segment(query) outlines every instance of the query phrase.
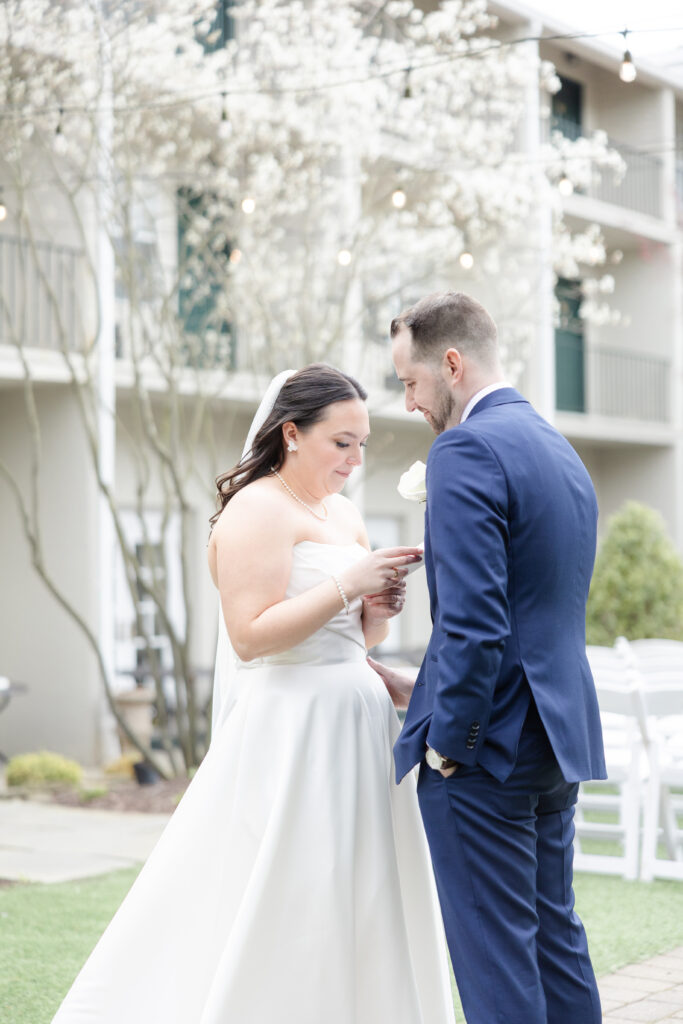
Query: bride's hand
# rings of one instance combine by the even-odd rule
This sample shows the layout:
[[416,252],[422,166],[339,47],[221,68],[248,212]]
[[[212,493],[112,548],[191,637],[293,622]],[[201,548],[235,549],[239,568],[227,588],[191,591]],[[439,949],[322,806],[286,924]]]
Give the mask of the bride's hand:
[[399,582],[378,593],[363,596],[363,619],[366,624],[373,625],[378,625],[397,615],[402,611],[406,595],[406,584],[404,579]]
[[407,573],[408,567],[423,560],[422,550],[415,547],[395,547],[376,550],[360,560],[340,574],[340,581],[347,595],[350,600],[365,595],[375,595],[397,585]]

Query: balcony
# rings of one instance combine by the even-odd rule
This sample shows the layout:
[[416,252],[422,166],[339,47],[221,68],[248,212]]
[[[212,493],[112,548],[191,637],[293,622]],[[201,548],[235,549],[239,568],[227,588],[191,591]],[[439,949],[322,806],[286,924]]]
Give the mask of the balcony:
[[9,235],[0,235],[0,345],[21,345],[28,348],[76,352],[83,351],[85,336],[81,318],[80,299],[84,262],[82,251],[68,246],[34,241]]
[[670,362],[665,358],[642,355],[604,346],[584,346],[581,337],[569,337],[565,335],[556,338],[556,406],[558,411],[632,420],[665,426],[671,423],[670,383]]
[[[662,217],[662,161],[629,145],[609,139],[609,146],[620,154],[626,166],[626,172],[622,180],[617,184],[613,179],[611,172],[607,171],[603,174],[600,182],[591,186],[584,194],[593,199],[630,209],[657,218]],[[584,134],[580,125],[570,119],[554,116],[550,118],[549,133],[559,131],[564,137],[574,141]]]

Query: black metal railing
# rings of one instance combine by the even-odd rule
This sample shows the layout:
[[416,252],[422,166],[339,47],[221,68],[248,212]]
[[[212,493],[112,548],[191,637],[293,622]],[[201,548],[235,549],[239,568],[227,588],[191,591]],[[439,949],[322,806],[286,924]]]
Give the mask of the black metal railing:
[[78,300],[84,255],[77,248],[0,234],[0,344],[20,344],[24,347],[74,351],[82,350],[84,341]]

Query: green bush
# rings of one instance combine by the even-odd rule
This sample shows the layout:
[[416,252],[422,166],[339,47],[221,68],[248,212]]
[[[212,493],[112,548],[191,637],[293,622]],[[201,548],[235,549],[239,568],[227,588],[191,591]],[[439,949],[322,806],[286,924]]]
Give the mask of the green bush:
[[6,778],[8,786],[38,786],[59,784],[73,786],[79,786],[82,776],[82,770],[79,764],[60,755],[52,752],[43,751],[36,753],[30,753],[16,756],[8,762],[6,770]]
[[633,640],[643,638],[662,638],[683,640],[683,562],[667,533],[663,519],[654,509],[632,501],[627,503],[609,520],[607,532],[598,552],[587,608],[587,640],[589,644],[610,645],[621,635]]

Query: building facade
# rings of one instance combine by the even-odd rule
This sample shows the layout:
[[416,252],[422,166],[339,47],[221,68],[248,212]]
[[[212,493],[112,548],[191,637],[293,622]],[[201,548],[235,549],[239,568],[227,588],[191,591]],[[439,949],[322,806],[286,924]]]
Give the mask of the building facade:
[[[236,351],[230,380],[210,397],[214,446],[199,438],[187,509],[169,520],[163,480],[151,480],[141,509],[137,485],[140,423],[133,368],[126,354],[126,294],[115,276],[115,254],[99,247],[95,215],[85,245],[65,228],[57,245],[52,231],[36,241],[29,258],[10,211],[0,225],[0,456],[37,512],[49,573],[81,623],[65,610],[32,567],[31,539],[22,526],[22,511],[6,478],[0,478],[0,674],[27,685],[0,715],[0,751],[6,754],[54,748],[91,765],[104,761],[116,750],[100,682],[96,646],[101,650],[123,690],[145,680],[150,643],[163,667],[169,657],[168,638],[153,604],[128,588],[95,470],[112,489],[129,543],[148,563],[149,579],[164,590],[167,615],[181,632],[188,607],[194,623],[192,661],[205,698],[210,690],[218,602],[207,572],[205,556],[213,477],[236,461],[265,380],[242,367]],[[627,168],[620,185],[604,180],[562,199],[567,224],[577,229],[597,223],[606,240],[619,324],[588,322],[578,314],[587,297],[579,279],[554,279],[551,265],[551,211],[539,210],[533,346],[518,386],[573,444],[592,475],[600,504],[601,524],[629,498],[645,502],[660,510],[678,546],[683,550],[683,181],[679,144],[683,131],[683,92],[655,68],[639,67],[637,80],[627,85],[618,79],[620,56],[589,39],[551,39],[574,29],[543,20],[522,4],[494,3],[500,39],[540,39],[524,45],[556,67],[562,86],[551,102],[531,92],[519,137],[528,159],[544,159],[544,144],[551,131],[572,139],[603,129]],[[407,414],[392,379],[388,346],[375,345],[366,370],[373,435],[365,469],[350,495],[363,507],[373,545],[413,544],[421,539],[423,508],[400,499],[395,488],[401,472],[417,459],[426,459],[432,435],[420,418]],[[59,329],[73,339],[73,359],[80,360],[84,338],[97,329],[110,348],[95,416],[108,453],[96,467],[79,403],[56,340]],[[406,612],[393,626],[388,648],[418,655],[429,634],[429,612],[423,573],[410,576]],[[93,328],[81,303],[87,259],[94,259],[104,321]],[[160,196],[156,213],[167,225],[169,253],[182,251],[183,237],[173,197]],[[464,271],[453,285],[486,301],[496,284]],[[177,400],[188,409],[197,397],[190,379]],[[36,474],[31,453],[37,427],[40,431],[41,468]],[[185,577],[179,569],[180,534],[187,526]],[[31,403],[26,401],[26,374],[33,386]],[[116,422],[105,410],[115,404]],[[12,339],[21,333],[21,352]],[[64,322],[55,324],[56,306]]]

